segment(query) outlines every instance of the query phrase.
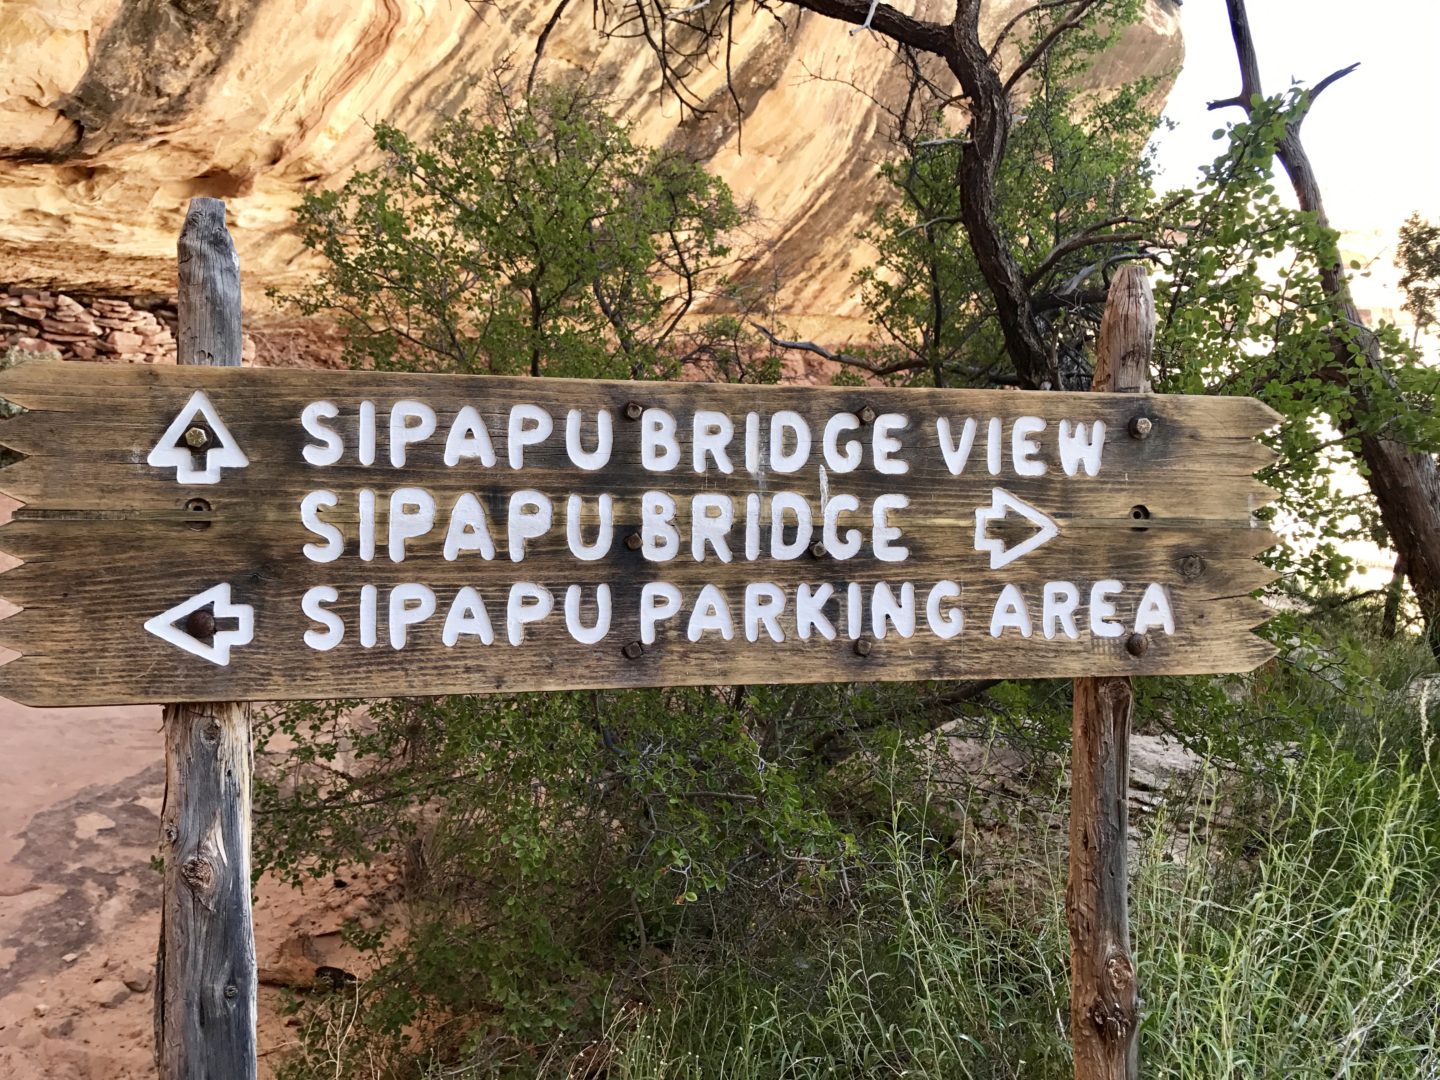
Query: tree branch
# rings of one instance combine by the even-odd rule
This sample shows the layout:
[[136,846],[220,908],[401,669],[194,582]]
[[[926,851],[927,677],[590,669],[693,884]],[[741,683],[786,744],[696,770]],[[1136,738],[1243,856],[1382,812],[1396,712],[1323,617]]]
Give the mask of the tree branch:
[[[809,341],[793,341],[780,338],[766,327],[753,320],[746,320],[776,348],[806,352],[819,356],[832,362],[858,368],[878,377],[884,377],[902,372],[932,367],[932,360],[922,355],[885,364],[878,364],[868,359],[850,354],[835,352],[817,343]],[[1018,380],[992,374],[988,369],[959,367],[955,365],[949,365],[948,370],[955,370],[972,379],[983,379],[997,386],[1016,386]]]
[[1049,50],[1063,33],[1083,25],[1085,15],[1099,0],[1077,0],[1073,8],[1061,21],[1057,23],[1032,51],[1020,63],[1004,83],[1004,91],[1007,95],[1012,91],[1019,81]]
[[1113,243],[1144,243],[1150,240],[1150,232],[1123,232],[1099,234],[1099,230],[1127,223],[1144,224],[1129,218],[1117,218],[1109,221],[1096,223],[1083,231],[1056,244],[1026,277],[1026,288],[1032,288],[1066,255],[1085,248]]
[[923,52],[944,56],[950,45],[950,27],[945,24],[917,19],[902,13],[885,3],[874,3],[870,0],[790,0],[794,6],[862,28],[868,28],[899,43]]
[[532,94],[539,68],[548,39],[560,20],[570,0],[560,0],[536,41],[535,55],[526,84],[526,93],[527,97]]
[[1072,0],[1043,0],[1024,9],[1011,18],[998,34],[990,47],[989,54],[992,63],[998,58],[1000,48],[1011,31],[1024,19],[1045,10],[1059,7],[1072,2]]

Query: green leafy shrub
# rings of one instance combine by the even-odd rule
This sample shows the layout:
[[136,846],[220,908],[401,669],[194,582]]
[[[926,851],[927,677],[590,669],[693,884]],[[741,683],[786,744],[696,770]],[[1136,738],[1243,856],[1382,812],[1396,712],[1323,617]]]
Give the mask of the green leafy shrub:
[[674,376],[688,329],[683,322],[699,298],[726,287],[720,269],[729,252],[727,236],[744,218],[725,183],[675,152],[640,147],[585,86],[543,86],[522,99],[499,87],[486,114],[464,112],[442,123],[424,146],[390,124],[376,125],[375,142],[385,164],[356,174],[339,190],[306,195],[297,214],[301,243],[324,258],[329,268],[313,287],[286,298],[304,312],[339,316],[348,332],[348,358],[356,363],[394,369],[583,377],[646,378]]

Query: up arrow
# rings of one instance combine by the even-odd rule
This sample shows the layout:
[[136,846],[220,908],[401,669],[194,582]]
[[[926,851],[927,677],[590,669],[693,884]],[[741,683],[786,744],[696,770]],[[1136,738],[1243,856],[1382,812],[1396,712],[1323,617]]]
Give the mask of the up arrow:
[[[254,633],[254,608],[249,605],[232,603],[231,584],[221,583],[192,597],[145,622],[145,630],[186,651],[220,666],[229,666],[231,648],[250,644]],[[232,622],[234,627],[221,627],[222,622]]]
[[204,392],[197,390],[167,428],[147,457],[147,465],[158,468],[175,468],[177,484],[219,484],[223,468],[245,468],[250,462]]
[[[975,514],[976,519],[975,550],[989,551],[991,570],[1005,566],[1042,545],[1058,534],[1058,526],[1048,516],[1001,488],[997,487],[992,490],[992,504],[988,507],[977,507]],[[1037,531],[1018,545],[1007,548],[1003,539],[988,536],[988,529],[991,523],[1003,520],[1012,509],[1036,527]]]

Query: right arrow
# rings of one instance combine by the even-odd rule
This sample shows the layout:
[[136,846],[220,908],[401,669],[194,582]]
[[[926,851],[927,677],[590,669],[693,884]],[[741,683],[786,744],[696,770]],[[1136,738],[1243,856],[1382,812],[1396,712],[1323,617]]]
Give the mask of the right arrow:
[[[977,551],[990,551],[990,569],[1003,567],[1042,545],[1058,534],[1058,527],[1048,516],[1001,488],[997,487],[992,490],[992,502],[990,506],[976,508],[975,547]],[[988,528],[991,523],[1003,520],[1012,509],[1022,517],[1037,527],[1037,531],[1018,545],[1007,548],[1004,539],[988,536]]]

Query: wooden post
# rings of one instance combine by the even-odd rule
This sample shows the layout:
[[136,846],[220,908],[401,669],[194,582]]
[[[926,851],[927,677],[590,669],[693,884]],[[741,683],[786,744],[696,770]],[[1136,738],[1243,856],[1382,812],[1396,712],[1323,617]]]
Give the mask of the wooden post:
[[[166,784],[162,822],[165,863],[161,937],[158,951],[155,1008],[156,1065],[163,1080],[254,1080],[256,1073],[256,963],[250,899],[250,809],[253,756],[249,706],[239,703],[178,703],[165,706]],[[180,364],[239,366],[242,346],[238,257],[225,225],[225,205],[220,199],[192,199],[178,244],[179,272],[177,359]],[[213,490],[223,499],[223,482]]]
[[[1072,793],[1069,832],[1069,878],[1067,890],[1067,920],[1071,942],[1071,1024],[1075,1080],[1134,1080],[1138,1075],[1138,996],[1136,972],[1129,941],[1127,861],[1129,743],[1134,696],[1129,676],[1075,679],[1072,732]],[[1092,390],[1143,393],[1150,391],[1149,370],[1156,320],[1153,296],[1144,270],[1133,265],[1122,268],[1111,283],[1099,335]],[[1140,428],[1107,434],[1107,438],[1144,437]],[[1125,642],[1126,648],[1141,649],[1144,642]]]

